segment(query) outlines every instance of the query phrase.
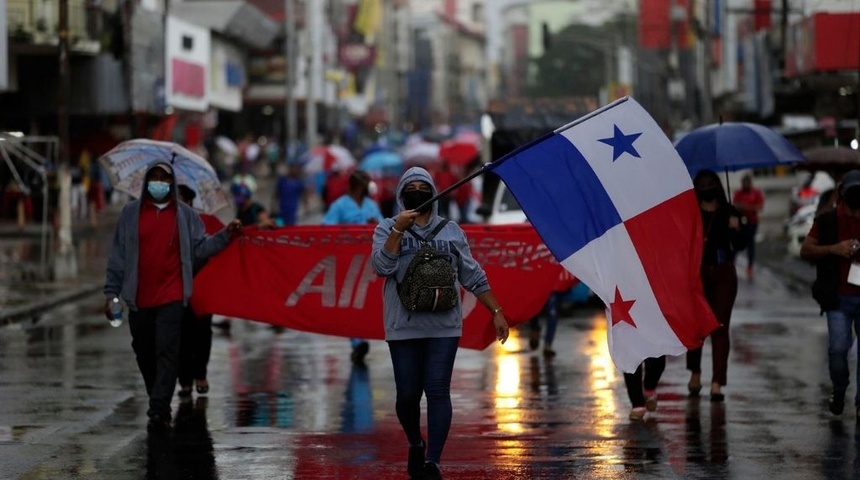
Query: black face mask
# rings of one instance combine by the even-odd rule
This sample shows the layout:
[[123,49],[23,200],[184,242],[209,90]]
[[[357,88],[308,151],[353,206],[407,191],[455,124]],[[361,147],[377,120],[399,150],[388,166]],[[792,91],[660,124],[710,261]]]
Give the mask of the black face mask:
[[[402,199],[406,210],[413,210],[425,203],[433,197],[433,193],[419,190],[415,190],[413,191],[407,191],[402,194]],[[428,204],[427,206],[418,211],[422,214],[429,212],[433,204]]]
[[718,197],[720,192],[718,188],[709,188],[701,190],[697,191],[698,198],[702,201],[708,202],[716,200]]
[[853,188],[848,188],[843,195],[843,199],[846,205],[853,211],[860,210],[860,188],[855,187]]

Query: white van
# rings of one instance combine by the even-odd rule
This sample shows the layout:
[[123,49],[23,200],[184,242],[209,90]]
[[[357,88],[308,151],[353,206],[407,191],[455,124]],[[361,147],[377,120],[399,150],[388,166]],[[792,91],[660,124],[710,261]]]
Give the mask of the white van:
[[513,195],[503,182],[499,182],[498,186],[495,191],[491,205],[484,205],[479,209],[479,213],[484,219],[484,223],[491,225],[497,225],[514,224],[527,222],[527,218],[524,212]]

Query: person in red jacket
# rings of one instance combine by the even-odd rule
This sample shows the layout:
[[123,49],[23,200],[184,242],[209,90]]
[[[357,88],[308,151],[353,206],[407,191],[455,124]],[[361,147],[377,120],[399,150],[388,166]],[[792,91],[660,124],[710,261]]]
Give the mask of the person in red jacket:
[[[182,322],[181,331],[178,377],[180,387],[179,398],[191,398],[193,383],[199,395],[208,393],[209,387],[207,376],[207,368],[211,352],[212,336],[212,314],[197,316],[190,305],[186,309]],[[199,215],[207,235],[213,235],[224,228],[224,223],[216,216],[200,212]],[[186,185],[178,185],[178,192],[180,200],[191,207],[196,196],[196,192]],[[195,265],[195,273],[201,269],[203,265]]]
[[108,320],[114,318],[110,307],[120,298],[128,308],[128,323],[132,338],[132,347],[149,396],[148,429],[158,431],[169,429],[171,425],[171,400],[176,387],[182,316],[192,294],[194,266],[225,248],[231,239],[241,235],[242,225],[236,220],[214,235],[206,236],[201,220],[194,210],[178,200],[178,188],[175,184],[173,167],[165,162],[156,162],[145,172],[140,199],[129,202],[123,209],[117,222],[107,262],[104,291],[105,298],[104,313]]
[[753,186],[752,177],[748,174],[742,178],[742,188],[734,192],[733,197],[733,204],[741,213],[746,219],[746,223],[741,227],[746,239],[747,251],[747,276],[748,280],[752,280],[755,257],[755,238],[757,233],[759,222],[759,214],[762,210],[764,205],[764,196],[760,189]]

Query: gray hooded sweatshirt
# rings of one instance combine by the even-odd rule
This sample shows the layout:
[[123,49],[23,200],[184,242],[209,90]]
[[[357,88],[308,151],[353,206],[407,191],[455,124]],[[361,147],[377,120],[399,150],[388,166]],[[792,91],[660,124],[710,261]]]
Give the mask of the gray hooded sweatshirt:
[[[120,297],[132,311],[137,309],[135,302],[137,294],[139,269],[144,262],[158,262],[158,259],[139,259],[139,221],[142,202],[145,201],[148,182],[143,182],[141,199],[131,201],[125,205],[119,217],[108,259],[104,291],[106,298]],[[225,228],[211,237],[205,234],[204,226],[197,213],[178,198],[175,177],[171,189],[172,201],[176,202],[183,289],[183,304],[187,305],[192,293],[194,269],[195,262],[200,262],[219,252],[229,244],[230,238]],[[159,163],[166,165],[173,172],[169,164],[158,161],[147,170],[146,175]]]
[[[462,336],[462,312],[460,304],[448,312],[410,312],[403,307],[397,292],[397,283],[403,279],[408,266],[419,247],[418,240],[407,232],[401,239],[401,249],[399,255],[386,251],[384,247],[396,218],[388,218],[379,223],[374,230],[372,253],[372,264],[377,274],[385,278],[383,293],[384,310],[383,315],[386,340],[391,341],[419,338],[458,337]],[[490,289],[485,272],[472,256],[465,233],[456,223],[450,222],[431,240],[435,249],[448,254],[457,278],[456,287],[462,286],[476,296]],[[435,196],[437,191],[431,175],[424,168],[414,167],[406,171],[399,182],[396,192],[396,198],[400,209],[405,209],[401,197],[402,191],[408,183],[418,180],[429,183]],[[442,219],[438,214],[437,202],[433,202],[429,223],[424,226],[413,225],[412,229],[423,237],[427,237]]]

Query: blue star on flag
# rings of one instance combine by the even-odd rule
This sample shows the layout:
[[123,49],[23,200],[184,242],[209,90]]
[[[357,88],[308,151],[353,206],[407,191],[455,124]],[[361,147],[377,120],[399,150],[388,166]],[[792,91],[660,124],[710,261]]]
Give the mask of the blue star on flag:
[[613,162],[619,158],[625,152],[637,158],[641,158],[641,157],[633,145],[633,144],[642,133],[637,133],[626,135],[619,129],[617,125],[614,125],[614,133],[613,137],[599,139],[599,141],[613,147]]

